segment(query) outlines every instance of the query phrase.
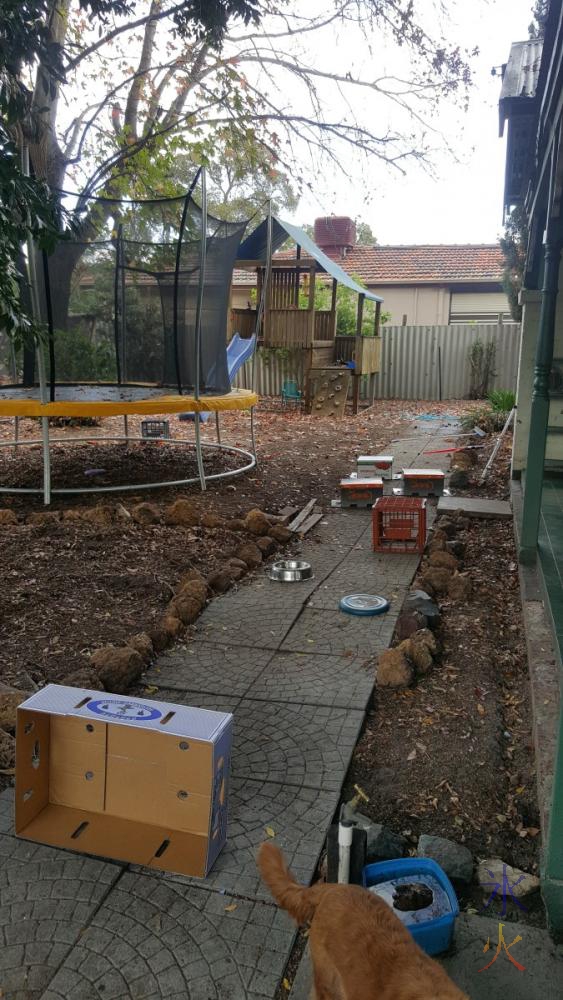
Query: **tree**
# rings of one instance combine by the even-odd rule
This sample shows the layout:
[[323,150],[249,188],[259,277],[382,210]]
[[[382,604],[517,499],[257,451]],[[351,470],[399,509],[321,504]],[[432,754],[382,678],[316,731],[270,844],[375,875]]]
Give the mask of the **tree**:
[[369,224],[360,220],[356,220],[356,230],[357,244],[363,246],[371,246],[376,245],[377,240]]
[[539,38],[544,38],[545,26],[548,17],[551,0],[535,0],[534,6],[532,12],[533,20],[529,27],[529,35],[530,39]]
[[[430,28],[418,20],[412,0],[328,0],[320,13],[307,14],[302,5],[279,4],[273,0],[187,0],[181,4],[170,0],[97,0],[79,5],[73,0],[44,0],[41,32],[46,43],[34,54],[35,79],[28,112],[17,141],[27,144],[35,177],[45,180],[53,192],[70,186],[80,192],[71,222],[83,241],[94,238],[109,221],[108,205],[94,205],[87,199],[96,192],[114,197],[173,193],[174,162],[180,153],[195,163],[217,164],[217,136],[227,136],[232,150],[251,140],[276,170],[291,175],[292,190],[314,185],[314,173],[326,159],[347,171],[350,155],[373,157],[403,172],[409,160],[426,158],[436,133],[431,120],[438,100],[455,95],[459,102],[466,95],[471,76],[466,53],[440,36],[429,13]],[[347,31],[371,44],[372,38],[410,52],[410,63],[402,75],[360,76],[344,63],[322,65],[317,52],[335,42],[337,31]],[[58,276],[58,309],[63,314],[72,271],[72,259],[55,251],[49,266]],[[353,116],[360,95],[370,95],[375,113]],[[62,96],[74,117],[61,121]],[[398,123],[379,128],[377,123],[387,118]],[[52,52],[57,54],[63,68],[53,67]]]
[[504,258],[502,284],[509,301],[511,315],[516,322],[520,322],[522,315],[522,308],[519,303],[519,294],[522,288],[525,269],[528,240],[528,229],[526,215],[523,207],[517,206],[512,211],[506,221],[504,236],[499,240]]

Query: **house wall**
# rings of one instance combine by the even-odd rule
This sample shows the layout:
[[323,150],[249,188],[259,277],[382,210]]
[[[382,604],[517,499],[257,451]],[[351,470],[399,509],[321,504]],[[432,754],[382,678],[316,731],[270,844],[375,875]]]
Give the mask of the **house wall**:
[[[521,346],[519,364],[517,396],[517,409],[513,448],[512,469],[514,475],[519,476],[526,467],[536,347],[539,331],[541,304],[541,292],[536,290],[523,290],[522,295],[523,310]],[[563,364],[563,296],[559,294],[556,318],[554,353],[554,366],[561,368]],[[563,462],[563,433],[552,430],[548,434],[546,449],[546,462]],[[563,429],[563,388],[560,388],[561,399],[553,394],[550,405],[549,427]],[[559,275],[560,287],[563,280],[563,262]]]

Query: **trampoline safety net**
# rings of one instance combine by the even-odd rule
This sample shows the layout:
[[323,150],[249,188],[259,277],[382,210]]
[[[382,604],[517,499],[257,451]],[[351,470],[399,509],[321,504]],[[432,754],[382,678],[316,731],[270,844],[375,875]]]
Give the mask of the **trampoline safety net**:
[[[40,312],[46,333],[42,347],[50,398],[55,401],[57,383],[148,384],[198,396],[230,392],[226,348],[226,322],[233,265],[247,223],[219,221],[206,213],[204,188],[201,207],[192,196],[199,173],[188,194],[181,197],[138,202],[97,198],[80,204],[82,227],[96,234],[92,241],[64,239],[50,256],[36,254],[35,267]],[[26,388],[37,384],[38,376],[35,347],[29,346],[16,353],[4,342],[0,349],[1,378]]]

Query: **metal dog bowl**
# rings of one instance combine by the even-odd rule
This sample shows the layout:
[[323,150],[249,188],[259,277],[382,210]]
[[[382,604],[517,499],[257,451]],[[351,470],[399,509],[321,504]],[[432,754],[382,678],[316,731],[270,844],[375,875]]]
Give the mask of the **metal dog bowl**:
[[281,560],[274,563],[268,573],[271,580],[283,582],[297,582],[312,579],[313,575],[311,564],[303,560]]

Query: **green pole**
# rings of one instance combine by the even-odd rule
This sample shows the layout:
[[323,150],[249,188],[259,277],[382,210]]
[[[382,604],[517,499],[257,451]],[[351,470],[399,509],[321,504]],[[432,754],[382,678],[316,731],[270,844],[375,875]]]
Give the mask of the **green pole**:
[[561,241],[545,242],[544,276],[538,340],[536,352],[525,480],[525,487],[519,557],[522,563],[532,564],[536,558],[540,517],[546,445],[550,403],[549,394],[549,379],[553,358],[556,308],[558,292],[558,280],[561,251]]

